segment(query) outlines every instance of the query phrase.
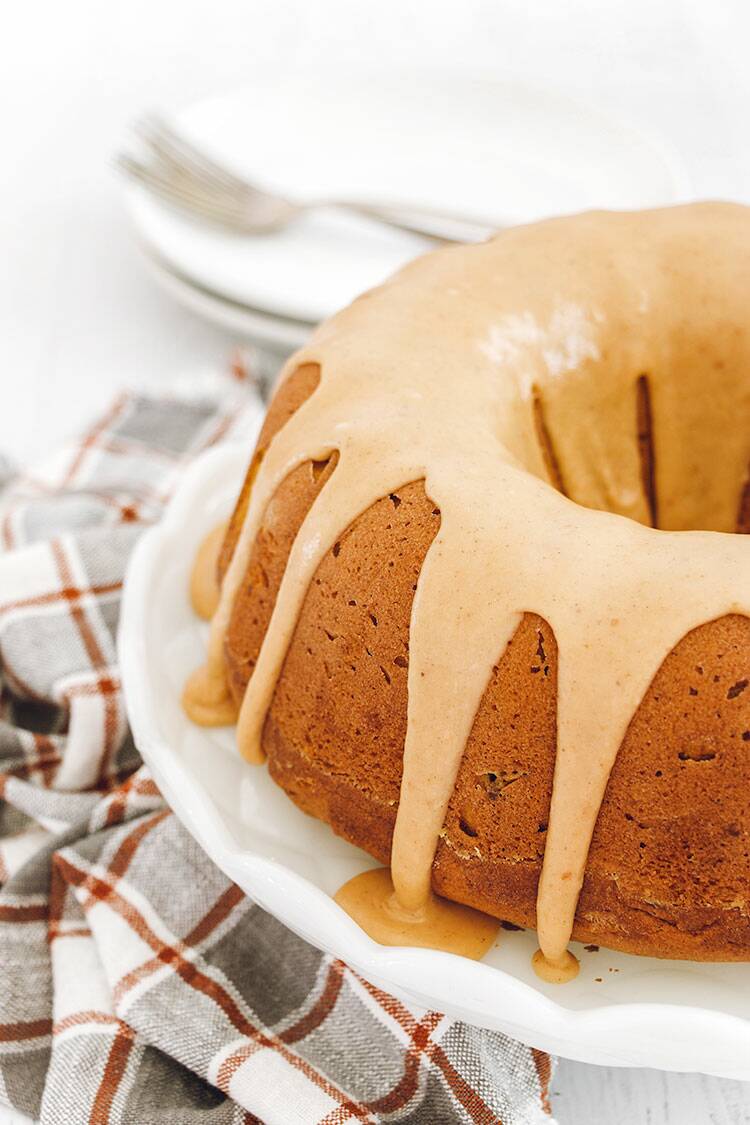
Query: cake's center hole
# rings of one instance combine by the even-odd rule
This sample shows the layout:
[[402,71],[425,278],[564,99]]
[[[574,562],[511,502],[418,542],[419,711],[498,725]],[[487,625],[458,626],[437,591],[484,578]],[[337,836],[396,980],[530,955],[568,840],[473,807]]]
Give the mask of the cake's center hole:
[[[580,504],[627,515],[651,527],[673,530],[716,530],[750,534],[750,431],[747,436],[748,462],[732,472],[723,463],[722,433],[718,433],[714,458],[696,454],[689,432],[680,421],[664,416],[668,408],[655,406],[655,380],[649,372],[641,372],[632,378],[631,406],[623,411],[621,401],[613,416],[626,427],[624,456],[622,432],[608,433],[606,417],[598,422],[591,402],[564,404],[564,414],[584,419],[579,445],[572,444],[569,434],[560,434],[561,421],[545,396],[545,389],[534,385],[531,400],[535,435],[548,482],[560,493]],[[710,496],[717,473],[723,473],[729,504],[722,509]],[[581,480],[594,481],[594,497],[581,496]],[[636,499],[637,503],[623,503],[623,496]],[[635,459],[626,451],[631,440]],[[603,451],[602,463],[597,462],[597,451]],[[683,435],[676,442],[675,433]],[[708,417],[705,426],[713,425]]]

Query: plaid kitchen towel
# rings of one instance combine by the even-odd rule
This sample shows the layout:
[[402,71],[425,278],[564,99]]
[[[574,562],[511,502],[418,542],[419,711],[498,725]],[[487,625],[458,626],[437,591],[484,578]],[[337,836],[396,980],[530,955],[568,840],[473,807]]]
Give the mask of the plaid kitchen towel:
[[122,396],[82,440],[51,458],[34,473],[7,480],[0,496],[0,661],[0,1100],[49,1125],[116,1122],[137,1125],[229,1125],[236,1122],[300,1125],[393,1121],[429,1125],[549,1122],[550,1058],[502,1036],[454,1022],[437,1012],[410,1008],[295,936],[255,905],[213,865],[166,807],[129,735],[114,654],[119,598],[127,556],[144,526],[157,518],[185,464],[210,443],[248,435],[259,409],[255,396],[226,386],[206,398]]

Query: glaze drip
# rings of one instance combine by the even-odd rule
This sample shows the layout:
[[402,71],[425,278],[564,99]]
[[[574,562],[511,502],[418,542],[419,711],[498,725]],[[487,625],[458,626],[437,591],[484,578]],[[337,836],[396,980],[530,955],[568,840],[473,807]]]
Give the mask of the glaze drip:
[[[750,458],[750,362],[745,295],[750,289],[750,211],[736,205],[702,204],[656,212],[584,215],[511,229],[486,244],[442,250],[416,261],[322,326],[286,370],[317,363],[322,373],[318,387],[273,439],[260,468],[212,625],[207,680],[214,685],[224,677],[223,643],[231,612],[263,515],[281,481],[300,463],[339,455],[335,470],[307,515],[295,541],[262,648],[242,705],[237,735],[248,760],[262,760],[262,727],[295,624],[316,568],[349,524],[377,500],[411,481],[422,480],[442,516],[419,578],[411,615],[407,738],[392,857],[394,891],[405,910],[418,911],[429,901],[432,862],[467,738],[492,669],[526,612],[538,613],[553,629],[559,650],[557,752],[548,832],[537,906],[539,942],[547,966],[570,966],[567,951],[593,830],[610,772],[628,724],[661,663],[687,631],[730,612],[750,615],[750,542],[732,533]],[[648,372],[648,447],[643,442],[643,372]]]
[[227,522],[223,522],[208,533],[201,543],[192,569],[190,583],[190,596],[192,608],[198,617],[210,621],[217,609],[220,597],[220,586],[217,573],[219,556],[228,526]]
[[377,868],[363,872],[350,880],[335,894],[335,900],[375,940],[384,945],[414,945],[456,953],[474,959],[480,959],[494,943],[500,926],[497,920],[470,908],[440,898],[430,893],[414,911],[405,908],[395,892],[390,869]]

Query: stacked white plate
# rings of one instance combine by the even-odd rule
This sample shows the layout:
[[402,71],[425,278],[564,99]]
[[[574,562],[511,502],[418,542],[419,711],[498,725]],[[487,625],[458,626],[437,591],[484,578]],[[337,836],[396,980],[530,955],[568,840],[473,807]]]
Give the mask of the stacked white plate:
[[[295,198],[341,197],[427,207],[497,221],[498,226],[594,207],[633,208],[665,204],[689,197],[689,183],[678,159],[660,142],[627,125],[600,115],[592,108],[550,92],[507,83],[440,78],[373,82],[346,76],[288,75],[201,102],[177,115],[174,123],[189,137],[241,175]],[[314,325],[430,246],[430,242],[336,210],[320,211],[302,217],[281,233],[259,237],[239,235],[190,219],[133,185],[126,195],[139,237],[158,280],[195,312],[278,350],[290,350],[302,343]]]

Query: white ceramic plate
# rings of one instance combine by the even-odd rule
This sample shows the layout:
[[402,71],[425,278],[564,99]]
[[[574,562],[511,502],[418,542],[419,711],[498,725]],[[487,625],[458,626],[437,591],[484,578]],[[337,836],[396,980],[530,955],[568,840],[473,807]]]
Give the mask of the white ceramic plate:
[[207,320],[253,341],[282,358],[301,347],[314,329],[312,324],[289,317],[279,316],[232,301],[192,282],[179,274],[147,250],[145,256],[150,274],[163,290],[192,312]]
[[[558,93],[525,87],[516,83],[483,82],[447,76],[373,80],[351,75],[282,73],[275,78],[196,104],[177,116],[178,127],[229,166],[265,185],[303,199],[339,196],[432,206],[509,224],[592,207],[633,208],[665,204],[687,196],[690,184],[678,160],[659,142]],[[281,234],[257,238],[235,235],[194,221],[174,211],[139,188],[130,187],[127,198],[140,238],[180,275],[230,300],[315,323],[334,312],[426,248],[425,241],[352,216],[320,212],[300,219]]]
[[699,964],[641,958],[573,946],[582,966],[578,979],[564,986],[546,986],[531,972],[530,957],[537,944],[533,933],[501,931],[499,942],[481,963],[432,950],[379,947],[329,897],[348,878],[375,863],[366,854],[334,836],[327,826],[301,813],[271,781],[264,767],[250,767],[236,753],[233,729],[206,731],[188,723],[178,702],[184,678],[204,657],[206,627],[195,620],[187,602],[188,575],[195,549],[204,533],[229,513],[246,467],[248,447],[227,445],[205,454],[188,472],[161,525],[143,535],[132,560],[124,593],[119,651],[129,715],[137,744],[170,805],[214,861],[252,898],[312,944],[343,958],[372,980],[398,996],[482,1026],[500,1030],[540,1048],[590,1063],[656,1067],[750,1080],[750,965]]

